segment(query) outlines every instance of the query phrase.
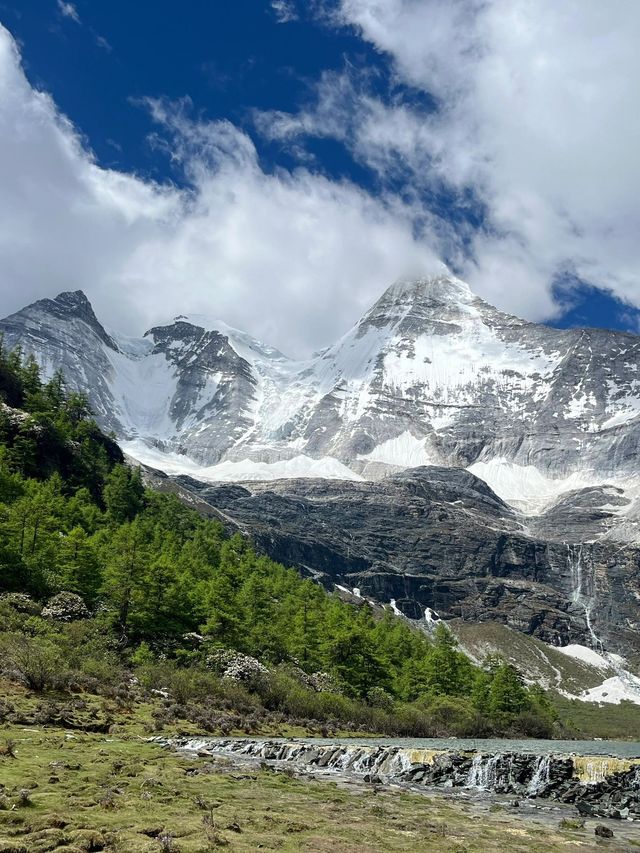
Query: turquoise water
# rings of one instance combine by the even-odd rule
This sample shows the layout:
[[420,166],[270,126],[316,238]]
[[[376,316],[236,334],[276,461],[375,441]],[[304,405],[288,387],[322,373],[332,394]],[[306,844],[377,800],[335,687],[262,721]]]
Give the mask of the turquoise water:
[[501,739],[497,738],[486,739],[446,738],[351,738],[345,739],[295,738],[296,741],[308,740],[315,743],[338,744],[343,745],[396,746],[408,749],[424,749],[460,751],[472,751],[490,754],[503,753],[528,753],[541,755],[548,754],[560,755],[569,754],[596,756],[601,755],[627,759],[640,758],[640,742],[633,741],[591,740],[582,741],[578,740]]

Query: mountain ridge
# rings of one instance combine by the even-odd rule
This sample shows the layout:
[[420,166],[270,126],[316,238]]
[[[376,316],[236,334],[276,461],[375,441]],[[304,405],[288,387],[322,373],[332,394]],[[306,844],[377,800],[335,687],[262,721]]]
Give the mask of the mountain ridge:
[[640,445],[640,338],[627,333],[585,329],[557,330],[505,314],[473,294],[467,284],[451,276],[441,275],[394,283],[338,341],[306,360],[294,360],[243,332],[201,315],[176,317],[167,324],[154,326],[138,339],[105,330],[82,292],[63,293],[53,300],[40,300],[0,322],[7,344],[34,354],[47,374],[60,367],[80,390],[87,390],[100,424],[114,431],[131,455],[153,466],[210,480],[276,479],[294,474],[373,480],[403,468],[423,464],[469,467],[511,502],[518,482],[529,477],[528,490],[564,494],[577,486],[621,485],[635,477],[635,459]]

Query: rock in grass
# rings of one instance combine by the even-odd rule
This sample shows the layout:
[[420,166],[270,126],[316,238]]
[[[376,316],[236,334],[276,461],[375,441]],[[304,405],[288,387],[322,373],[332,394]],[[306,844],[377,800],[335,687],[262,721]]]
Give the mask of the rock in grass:
[[41,613],[43,617],[59,621],[68,622],[80,620],[89,618],[90,613],[83,600],[79,595],[71,592],[61,592],[51,598]]

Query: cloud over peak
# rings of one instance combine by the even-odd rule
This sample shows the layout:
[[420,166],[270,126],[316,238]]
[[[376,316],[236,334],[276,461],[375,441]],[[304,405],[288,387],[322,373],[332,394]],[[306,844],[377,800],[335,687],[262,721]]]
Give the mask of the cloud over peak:
[[[177,170],[178,185],[102,167],[49,95],[34,88],[24,75],[17,46],[7,30],[0,28],[0,254],[5,285],[0,294],[0,314],[17,309],[27,301],[62,290],[85,288],[104,321],[137,333],[168,314],[196,312],[217,316],[293,354],[305,354],[335,339],[397,277],[436,269],[441,256],[484,297],[504,309],[538,321],[562,311],[557,282],[581,282],[607,289],[627,304],[640,306],[640,166],[637,159],[640,125],[635,82],[640,73],[640,7],[632,0],[616,0],[605,7],[599,0],[538,1],[520,0],[315,0],[306,6],[287,0],[274,0],[260,15],[284,23],[320,15],[324,27],[345,29],[369,45],[366,64],[356,59],[319,73],[307,102],[295,109],[254,112],[251,132],[227,120],[204,121],[189,100],[146,99],[142,105],[156,123],[153,141]],[[336,142],[346,164],[354,165],[353,180],[333,178],[317,154],[320,139]],[[259,154],[285,148],[288,167],[266,164]],[[75,4],[58,0],[59,14],[80,23]]]
[[353,85],[353,70],[324,75],[317,86],[317,102],[293,115],[270,113],[258,119],[265,134],[283,139],[320,135],[335,137],[382,179],[404,179],[403,194],[409,193],[430,213],[429,193],[443,188],[473,198],[485,210],[482,224],[471,233],[458,233],[430,234],[434,244],[460,262],[460,270],[482,294],[504,306],[538,319],[554,311],[551,293],[554,279],[568,272],[640,305],[640,252],[636,236],[640,229],[640,167],[636,155],[640,134],[636,84],[640,69],[640,7],[632,0],[619,0],[607,6],[594,0],[570,0],[561,4],[548,0],[399,0],[325,0],[320,7],[330,26],[347,26],[389,58],[396,82],[415,88],[432,98],[428,107],[404,102],[374,86],[364,92]]
[[168,314],[199,312],[220,317],[293,354],[305,354],[333,340],[347,328],[391,280],[404,273],[433,268],[438,262],[428,245],[414,237],[411,212],[396,198],[375,198],[348,181],[335,182],[306,169],[263,171],[252,139],[228,121],[204,122],[192,117],[188,102],[148,101],[147,105],[185,178],[184,187],[154,183],[129,174],[102,168],[84,146],[70,122],[60,114],[49,96],[32,88],[21,69],[17,47],[7,30],[0,28],[0,261],[6,285],[0,294],[1,313],[21,308],[26,302],[64,290],[84,289],[107,324],[137,333]]

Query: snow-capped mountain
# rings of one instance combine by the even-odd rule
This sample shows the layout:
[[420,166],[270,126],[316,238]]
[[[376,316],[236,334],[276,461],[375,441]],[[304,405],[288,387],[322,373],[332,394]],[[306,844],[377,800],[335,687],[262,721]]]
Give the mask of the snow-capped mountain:
[[424,465],[466,467],[491,484],[501,497],[528,513],[541,511],[560,496],[590,489],[591,505],[613,507],[616,535],[634,536],[638,442],[640,438],[640,338],[631,334],[600,330],[557,330],[504,314],[474,295],[465,283],[449,275],[395,283],[337,343],[307,361],[295,361],[238,330],[200,316],[178,317],[134,340],[103,328],[82,291],[36,302],[0,322],[6,343],[33,353],[48,374],[61,367],[71,385],[87,392],[101,426],[114,431],[131,456],[172,473],[186,473],[204,480],[250,480],[308,476],[372,480],[403,468]]
[[[0,322],[6,345],[34,354],[48,376],[61,367],[70,386],[87,393],[101,426],[114,431],[125,451],[147,465],[181,477],[167,478],[145,471],[154,488],[177,490],[182,499],[252,537],[262,551],[334,588],[352,589],[413,619],[436,612],[448,620],[499,622],[551,644],[606,654],[608,680],[594,693],[640,701],[640,679],[624,667],[619,654],[639,662],[640,477],[637,466],[640,431],[640,337],[603,330],[557,330],[506,315],[475,296],[464,283],[448,275],[394,284],[338,342],[306,361],[296,361],[221,322],[198,316],[178,317],[134,339],[104,328],[81,291],[41,300]],[[245,480],[245,485],[214,485],[221,480]]]

